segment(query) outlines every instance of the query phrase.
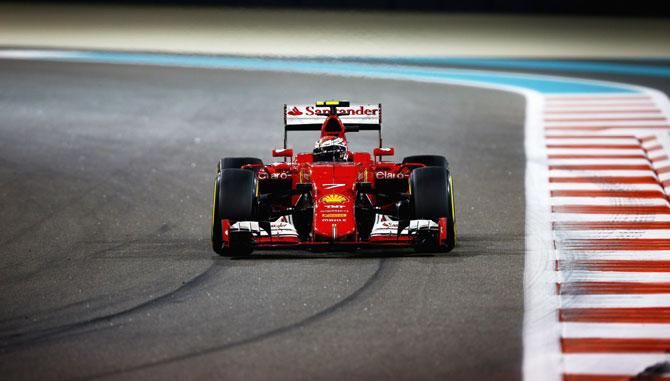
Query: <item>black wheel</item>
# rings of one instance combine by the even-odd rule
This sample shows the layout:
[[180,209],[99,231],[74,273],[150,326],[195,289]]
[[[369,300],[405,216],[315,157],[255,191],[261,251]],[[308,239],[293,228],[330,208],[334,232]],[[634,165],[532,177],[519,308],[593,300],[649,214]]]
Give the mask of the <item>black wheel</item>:
[[263,163],[261,159],[250,157],[226,157],[221,159],[217,168],[217,171],[224,169],[233,169],[231,168],[240,169],[243,165],[254,164],[258,164],[262,165]]
[[230,247],[223,248],[221,219],[229,219],[231,224],[240,221],[254,221],[256,210],[256,183],[254,171],[230,168],[221,170],[217,175],[215,182],[212,212],[212,242],[213,250],[223,256],[238,256],[251,254],[253,247],[253,238],[250,233],[236,233],[230,235]]
[[212,205],[211,230],[211,238],[212,248],[218,255],[223,255],[223,247],[222,233],[221,220],[219,210],[219,192],[221,177],[217,169],[217,173],[214,181],[213,200]]
[[413,156],[408,156],[403,159],[402,163],[416,163],[423,164],[426,166],[435,166],[439,167],[448,168],[448,163],[447,159],[443,156],[439,155],[417,155]]
[[[443,251],[451,251],[455,246],[456,236],[454,198],[453,191],[453,182],[449,172],[445,167],[429,166],[415,169],[412,173],[410,180],[410,190],[413,215],[412,219],[427,219],[439,223],[439,219],[446,217],[447,221],[447,235],[444,247],[434,248]],[[423,244],[419,245],[421,250],[425,250],[426,239],[422,239]]]

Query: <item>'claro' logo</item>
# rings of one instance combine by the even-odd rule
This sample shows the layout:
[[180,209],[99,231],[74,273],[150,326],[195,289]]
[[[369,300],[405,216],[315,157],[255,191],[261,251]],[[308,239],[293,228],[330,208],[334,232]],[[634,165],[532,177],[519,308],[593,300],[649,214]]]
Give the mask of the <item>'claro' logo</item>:
[[375,178],[379,180],[387,180],[391,179],[395,180],[396,179],[400,180],[405,179],[410,177],[409,173],[405,173],[401,172],[396,173],[383,171],[377,171],[379,172],[375,172]]
[[348,197],[345,196],[341,194],[332,193],[334,194],[329,194],[324,196],[320,198],[321,203],[332,204],[338,204],[345,203],[349,201]]
[[262,169],[257,172],[257,179],[260,180],[269,180],[267,179],[276,180],[286,180],[291,178],[292,177],[290,173],[286,172],[282,172],[268,173],[266,170]]

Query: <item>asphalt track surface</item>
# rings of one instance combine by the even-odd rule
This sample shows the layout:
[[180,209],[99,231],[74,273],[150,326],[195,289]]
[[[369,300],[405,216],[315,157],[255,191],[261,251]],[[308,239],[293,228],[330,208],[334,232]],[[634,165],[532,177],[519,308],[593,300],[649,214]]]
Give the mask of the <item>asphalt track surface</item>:
[[[524,201],[523,97],[510,93],[466,87],[395,81],[262,72],[18,61],[0,61],[0,340],[0,379],[324,379],[446,379],[453,380],[520,379],[521,373],[523,299]],[[325,97],[384,103],[384,142],[396,147],[397,157],[421,153],[447,154],[455,179],[459,247],[448,255],[423,256],[407,251],[354,253],[264,252],[249,259],[232,260],[216,256],[209,247],[210,211],[213,169],[220,156],[253,155],[269,160],[269,151],[282,143],[282,102],[310,102]]]

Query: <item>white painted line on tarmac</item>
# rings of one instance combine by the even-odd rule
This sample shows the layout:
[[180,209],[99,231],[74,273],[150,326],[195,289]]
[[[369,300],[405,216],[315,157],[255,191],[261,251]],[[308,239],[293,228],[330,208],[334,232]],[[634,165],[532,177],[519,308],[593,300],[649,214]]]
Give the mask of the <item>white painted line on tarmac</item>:
[[[649,282],[670,282],[670,272],[626,272],[604,271],[588,271],[576,270],[568,271],[564,270],[559,272],[560,274],[559,281],[564,283],[571,282],[636,282],[640,283]],[[666,328],[670,331],[670,325]]]
[[569,338],[662,338],[666,339],[670,338],[670,324],[618,323],[611,323],[607,324],[597,323],[576,323],[571,322],[567,323],[561,323],[562,329],[562,337]]
[[632,191],[656,191],[663,192],[663,187],[657,184],[621,184],[613,183],[615,184],[601,183],[550,183],[550,190],[609,190]]
[[[604,197],[552,197],[550,201],[550,205],[614,205],[612,206],[621,205],[669,205],[667,199],[653,198],[626,198]],[[667,213],[670,214],[670,208]]]
[[587,354],[563,354],[563,372],[570,374],[618,375],[627,375],[634,376],[647,368],[660,363],[670,361],[670,355],[662,353],[655,353],[635,354],[631,353],[615,354]]
[[666,250],[625,251],[610,250],[596,251],[578,250],[580,251],[563,251],[559,254],[558,259],[567,261],[586,260],[670,260],[670,251]]
[[670,293],[666,294],[621,294],[599,295],[563,295],[560,297],[561,301],[561,308],[645,308],[670,307]]

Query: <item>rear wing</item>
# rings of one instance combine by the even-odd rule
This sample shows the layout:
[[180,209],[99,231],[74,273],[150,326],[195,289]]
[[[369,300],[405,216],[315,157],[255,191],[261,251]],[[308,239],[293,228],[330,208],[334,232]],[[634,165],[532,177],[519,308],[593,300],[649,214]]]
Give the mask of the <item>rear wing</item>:
[[[287,131],[319,131],[330,112],[331,105],[325,102],[321,102],[316,104],[284,104],[284,147],[287,147]],[[368,130],[373,131],[379,131],[380,148],[382,144],[381,132],[382,112],[382,104],[352,104],[342,102],[343,106],[336,106],[337,114],[342,123],[345,127],[345,132],[355,132]]]

